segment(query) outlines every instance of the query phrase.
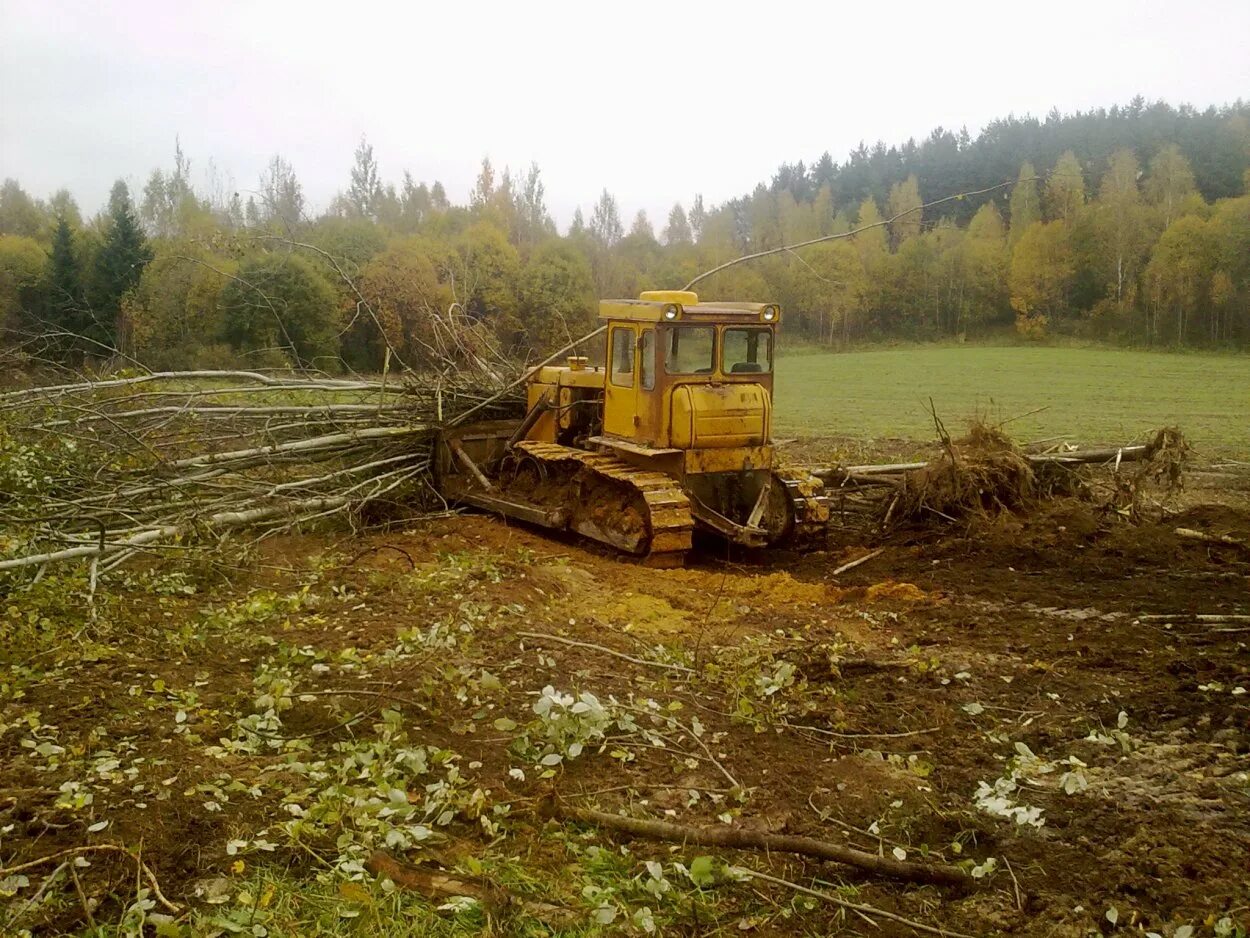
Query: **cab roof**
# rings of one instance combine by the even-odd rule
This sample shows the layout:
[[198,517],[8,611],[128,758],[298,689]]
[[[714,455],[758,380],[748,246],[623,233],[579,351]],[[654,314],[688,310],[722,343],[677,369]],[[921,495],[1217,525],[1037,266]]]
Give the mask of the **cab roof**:
[[[644,291],[637,300],[629,299],[601,300],[599,314],[600,320],[623,320],[653,322],[666,321],[686,321],[735,323],[764,322],[775,324],[780,318],[780,309],[776,304],[720,301],[700,304],[697,294],[689,291]],[[765,310],[773,310],[771,318],[765,319]],[[675,309],[675,316],[665,314]]]

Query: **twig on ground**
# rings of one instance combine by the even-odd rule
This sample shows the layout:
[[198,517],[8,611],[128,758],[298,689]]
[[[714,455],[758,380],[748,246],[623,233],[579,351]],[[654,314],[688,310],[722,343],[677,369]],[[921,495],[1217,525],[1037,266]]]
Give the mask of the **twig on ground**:
[[151,869],[140,857],[125,847],[115,844],[92,844],[70,848],[30,861],[10,867],[0,869],[0,877],[4,877],[38,867],[67,857],[96,852],[120,853],[130,858],[136,865],[138,870],[148,882],[156,898],[167,910],[176,914],[181,911],[180,907],[168,900],[161,891],[159,883]]
[[1024,906],[1022,894],[1018,880],[1008,858],[1004,857],[1004,862],[1013,882],[1014,895],[1016,903],[1017,909],[1020,913],[1024,911]]
[[418,893],[435,902],[456,897],[468,897],[478,900],[490,913],[499,914],[514,906],[551,927],[563,928],[571,925],[575,919],[573,911],[561,906],[521,898],[503,887],[479,877],[426,869],[401,862],[383,851],[375,851],[365,864],[366,869],[376,875],[388,878],[398,886]]
[[[702,738],[700,734],[695,732],[693,728],[685,724],[670,713],[665,713],[661,718],[675,725],[695,741],[704,752],[707,760],[717,768],[735,790],[744,790],[744,788],[712,752],[710,748]],[[656,711],[628,705],[622,705],[625,709],[638,714],[650,717],[661,716]]]
[[702,793],[719,794],[730,794],[735,790],[731,788],[715,788],[687,785],[638,782],[633,784],[613,786],[594,790],[570,792],[565,792],[563,797],[590,797],[618,791],[649,790],[678,791],[694,791]]
[[441,900],[453,897],[469,897],[477,900],[494,912],[510,903],[511,897],[507,891],[478,877],[430,870],[404,863],[381,851],[375,851],[364,864],[367,870],[379,876],[384,876],[400,886],[419,893],[429,899]]
[[1190,623],[1225,624],[1250,623],[1250,615],[1240,614],[1196,614],[1140,615],[1136,621],[1143,624],[1158,623]]
[[1237,548],[1250,551],[1250,543],[1225,535],[1214,535],[1188,528],[1179,527],[1174,530],[1176,535],[1184,539],[1194,540],[1206,543]]
[[637,658],[598,644],[580,641],[543,633],[528,631],[518,631],[513,634],[542,641],[550,641],[574,647],[580,647],[595,650],[637,665],[690,674],[695,674],[693,669],[680,665]]
[[840,566],[833,570],[830,575],[835,577],[851,570],[871,560],[883,552],[885,548],[878,548],[854,560]]
[[942,727],[933,727],[924,729],[891,733],[846,733],[829,730],[819,727],[808,725],[783,722],[782,726],[793,729],[813,732],[823,735],[841,739],[898,739],[930,734],[938,731]]
[[97,928],[90,903],[72,862],[69,865],[71,876],[85,916],[90,928]]
[[65,869],[71,866],[71,861],[61,862],[43,881],[35,893],[13,912],[6,922],[4,929],[5,933],[11,933],[10,930],[30,909],[34,908],[50,886]]

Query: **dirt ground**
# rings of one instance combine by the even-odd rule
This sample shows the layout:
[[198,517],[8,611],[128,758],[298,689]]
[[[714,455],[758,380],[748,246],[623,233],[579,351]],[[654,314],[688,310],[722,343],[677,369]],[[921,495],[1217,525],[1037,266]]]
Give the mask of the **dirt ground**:
[[[304,734],[314,755],[347,738],[387,706],[399,708],[425,744],[454,751],[486,802],[510,806],[506,821],[494,831],[461,805],[436,849],[409,852],[413,861],[460,871],[502,851],[546,884],[528,889],[556,906],[578,906],[568,854],[535,809],[543,798],[695,824],[808,835],[877,854],[976,867],[978,878],[965,890],[900,883],[802,857],[632,843],[603,830],[585,836],[670,859],[709,853],[959,934],[1244,934],[1250,910],[1250,622],[1201,622],[1188,615],[1250,615],[1250,550],[1177,536],[1178,527],[1250,542],[1250,473],[1228,466],[1194,474],[1175,514],[1134,525],[1063,500],[1026,514],[898,534],[879,544],[834,533],[825,552],[736,555],[710,544],[683,569],[650,570],[582,541],[560,540],[483,515],[458,515],[346,541],[310,536],[267,541],[253,566],[210,588],[215,617],[202,618],[204,597],[118,586],[115,612],[128,618],[131,644],[83,645],[78,659],[5,684],[0,742],[0,862],[7,868],[92,842],[137,845],[173,906],[202,908],[232,875],[229,842],[275,833],[302,782],[274,786],[276,751],[212,753],[254,696],[258,663],[276,647],[310,650],[281,733]],[[657,926],[660,934],[915,934],[900,922],[865,919],[818,902],[792,909],[789,890],[757,883],[720,885],[712,905],[675,905]],[[514,728],[527,726],[544,685],[640,706],[651,700],[675,716],[642,741],[615,730],[547,773],[518,753]],[[32,916],[22,908],[33,886],[0,906],[0,918],[44,934],[85,930],[90,908],[118,915],[135,868],[126,856],[98,853],[80,899],[70,887]],[[388,661],[398,635],[438,623],[462,623],[459,644]],[[168,623],[194,617],[243,629],[169,647]],[[303,589],[318,598],[248,615],[257,595],[290,597]],[[67,808],[64,782],[90,780],[93,804]],[[311,875],[318,861],[293,853],[284,860],[289,875]],[[561,933],[561,925],[526,925],[501,925],[499,933]],[[601,933],[645,933],[647,928],[620,918]],[[835,568],[880,546],[880,554],[840,576]],[[837,448],[807,443],[803,452],[816,458]]]

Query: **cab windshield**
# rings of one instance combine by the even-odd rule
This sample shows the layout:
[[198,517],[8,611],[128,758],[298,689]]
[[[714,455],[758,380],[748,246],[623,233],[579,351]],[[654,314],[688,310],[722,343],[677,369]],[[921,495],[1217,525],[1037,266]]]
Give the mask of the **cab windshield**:
[[714,369],[714,345],[715,329],[710,326],[677,326],[669,329],[667,335],[663,341],[664,349],[665,370],[669,374],[710,374]]
[[756,328],[730,328],[723,331],[722,374],[765,373],[772,371],[772,330]]

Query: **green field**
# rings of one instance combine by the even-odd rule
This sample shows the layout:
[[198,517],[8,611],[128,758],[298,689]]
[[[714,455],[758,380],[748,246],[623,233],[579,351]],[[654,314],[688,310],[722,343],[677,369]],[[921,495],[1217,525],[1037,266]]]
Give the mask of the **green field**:
[[818,352],[781,355],[777,364],[775,428],[778,436],[847,436],[870,438],[932,439],[929,399],[954,435],[975,415],[996,422],[1014,417],[1006,429],[1021,442],[1061,435],[1078,442],[1128,442],[1157,427],[1177,424],[1202,453],[1236,456],[1250,453],[1250,356],[1211,354],[1175,354],[1099,348],[1040,348],[959,346],[874,350],[844,353]]

